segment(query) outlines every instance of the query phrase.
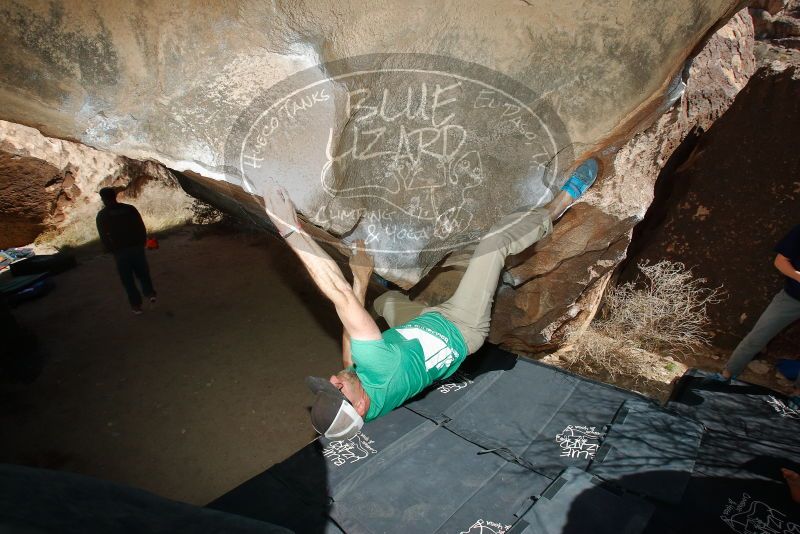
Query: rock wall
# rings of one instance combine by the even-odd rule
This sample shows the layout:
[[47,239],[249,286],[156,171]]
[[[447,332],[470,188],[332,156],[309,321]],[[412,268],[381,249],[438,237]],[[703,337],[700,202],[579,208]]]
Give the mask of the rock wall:
[[0,120],[0,240],[0,249],[31,244],[36,241],[43,246],[81,245],[97,239],[94,218],[102,203],[97,193],[101,187],[112,186],[122,190],[120,200],[137,204],[151,230],[157,230],[161,221],[187,219],[190,215],[190,198],[182,192],[176,180],[166,168],[153,162],[133,160],[73,142],[48,138],[32,128]]
[[[568,328],[581,328],[591,320],[612,271],[625,258],[633,227],[642,220],[653,199],[654,183],[674,153],[688,137],[708,128],[727,108],[755,70],[752,21],[746,11],[742,11],[712,36],[685,71],[686,90],[678,103],[652,126],[635,136],[613,154],[613,147],[605,152],[604,178],[589,192],[585,203],[576,204],[555,226],[553,234],[524,253],[509,259],[503,282],[498,289],[490,340],[518,352],[534,352],[561,342]],[[465,257],[455,259],[428,280],[418,298],[438,302],[450,294],[460,278]]]
[[306,230],[340,247],[365,238],[379,274],[427,301],[446,299],[473,244],[499,217],[521,206],[541,205],[551,198],[575,163],[592,154],[602,159],[603,175],[589,195],[563,218],[552,236],[512,261],[498,293],[491,340],[522,352],[559,342],[567,327],[578,327],[590,318],[613,268],[624,258],[632,227],[641,220],[653,197],[653,183],[673,151],[695,128],[706,129],[726,108],[753,72],[752,23],[739,0],[681,0],[633,4],[620,0],[600,4],[581,0],[555,3],[516,1],[477,3],[466,9],[457,1],[364,2],[360,0],[277,2],[191,2],[178,7],[158,2],[52,0],[0,6],[0,72],[0,117],[40,128],[44,132],[137,159],[158,161],[180,172],[186,190],[262,225],[266,220],[256,195],[271,182],[286,186],[307,222]]
[[592,319],[600,296],[612,271],[625,257],[634,225],[641,221],[653,198],[653,187],[662,169],[674,152],[694,129],[706,129],[723,114],[755,70],[752,23],[744,10],[717,32],[692,61],[686,76],[686,90],[679,103],[648,129],[634,137],[612,156],[609,175],[591,192],[584,210],[571,210],[556,227],[549,243],[542,243],[542,255],[535,249],[515,259],[497,295],[496,314],[492,324],[491,340],[519,351],[532,351],[561,340],[567,328],[580,328]]
[[46,227],[45,222],[52,210],[58,196],[51,188],[51,184],[63,182],[64,178],[56,167],[39,159],[12,155],[4,150],[0,155],[0,225],[2,229],[0,236],[0,249],[31,243]]
[[[230,197],[232,187],[256,193],[272,178],[287,187],[307,220],[348,241],[370,239],[378,273],[409,288],[448,253],[470,244],[505,213],[521,205],[545,203],[575,160],[610,144],[621,144],[665,110],[665,96],[687,56],[742,5],[738,0],[680,0],[637,4],[616,0],[599,4],[581,0],[555,3],[511,1],[475,3],[465,10],[461,2],[330,0],[283,2],[190,2],[175,6],[161,2],[44,0],[23,3],[9,2],[0,8],[0,48],[3,52],[0,118],[34,126],[48,135],[72,139],[133,158],[158,160],[171,168],[219,180],[217,196]],[[248,200],[240,209],[261,218],[256,201]]]
[[800,0],[759,0],[751,4],[749,10],[754,22],[755,33],[757,39],[767,41],[777,46],[800,50]]

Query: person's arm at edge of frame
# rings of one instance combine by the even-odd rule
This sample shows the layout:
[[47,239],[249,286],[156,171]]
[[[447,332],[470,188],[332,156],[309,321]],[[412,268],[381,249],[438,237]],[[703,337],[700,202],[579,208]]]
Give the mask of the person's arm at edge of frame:
[[[374,265],[371,257],[365,252],[363,240],[356,243],[356,250],[354,255],[350,259],[349,263],[353,276],[353,292],[363,308],[365,303],[365,299],[370,277],[372,273]],[[344,327],[342,339],[342,348],[343,368],[347,369],[353,365],[351,349],[350,336],[348,330]]]
[[313,238],[300,230],[300,226],[294,206],[285,189],[274,188],[264,193],[265,204],[268,215],[286,242],[303,263],[316,285],[328,299],[332,301],[345,330],[354,338],[362,340],[381,340],[381,334],[377,325],[358,298],[336,263]]
[[777,254],[774,262],[774,266],[784,275],[796,281],[800,282],[800,271],[796,270],[789,259],[781,254]]

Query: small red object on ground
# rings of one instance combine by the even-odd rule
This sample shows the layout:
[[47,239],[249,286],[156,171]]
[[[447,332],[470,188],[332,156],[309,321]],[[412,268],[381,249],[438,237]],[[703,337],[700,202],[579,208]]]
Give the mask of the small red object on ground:
[[151,250],[153,249],[157,249],[159,248],[159,244],[157,239],[153,237],[151,237],[147,239],[146,244],[146,248]]

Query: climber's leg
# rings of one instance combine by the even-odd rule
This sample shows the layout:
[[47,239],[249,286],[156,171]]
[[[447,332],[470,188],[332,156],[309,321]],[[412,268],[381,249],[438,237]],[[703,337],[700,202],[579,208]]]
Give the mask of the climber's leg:
[[596,179],[597,161],[590,159],[577,168],[557,196],[549,203],[541,208],[519,210],[505,217],[484,236],[474,252],[464,275],[452,297],[442,304],[425,310],[439,312],[456,325],[463,336],[471,353],[480,348],[489,332],[491,309],[499,277],[507,256],[519,253],[552,232],[552,224]]

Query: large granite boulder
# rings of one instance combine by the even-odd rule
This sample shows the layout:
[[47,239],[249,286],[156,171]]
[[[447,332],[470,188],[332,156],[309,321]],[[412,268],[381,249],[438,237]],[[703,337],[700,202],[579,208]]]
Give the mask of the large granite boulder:
[[[712,37],[686,67],[684,77],[686,88],[679,102],[647,129],[637,134],[618,149],[611,145],[606,151],[604,176],[588,194],[585,202],[577,204],[555,225],[553,234],[524,253],[509,259],[506,272],[497,293],[490,340],[518,352],[534,352],[560,343],[569,329],[580,330],[592,320],[604,290],[615,268],[626,256],[634,226],[642,220],[653,199],[655,185],[660,175],[673,171],[674,162],[694,139],[726,111],[755,69],[752,22],[746,11],[741,11]],[[428,301],[440,301],[449,294],[459,280],[465,257],[461,256],[430,276],[419,297]]]
[[[607,146],[620,145],[664,110],[686,58],[742,5],[738,0],[683,0],[643,3],[589,1],[473,3],[467,8],[458,1],[375,2],[331,0],[287,2],[198,2],[178,8],[170,4],[56,0],[45,2],[9,2],[0,7],[0,47],[3,51],[0,118],[34,126],[51,136],[69,138],[136,159],[155,159],[174,169],[214,180],[208,189],[219,199],[260,191],[271,178],[288,188],[305,218],[338,237],[369,239],[380,274],[405,287],[411,287],[449,252],[469,244],[503,214],[521,205],[545,203],[572,163]],[[258,204],[246,195],[236,202],[246,212],[260,218]]]
[[591,316],[611,271],[624,256],[633,226],[641,220],[653,197],[653,183],[672,152],[694,128],[705,128],[724,111],[752,72],[752,23],[739,0],[676,0],[672,2],[499,2],[464,4],[460,2],[331,0],[287,2],[200,2],[178,8],[169,4],[55,0],[48,2],[5,3],[1,8],[0,118],[37,127],[45,134],[74,140],[135,159],[157,161],[181,173],[182,185],[194,195],[267,225],[257,194],[272,183],[286,186],[306,221],[306,230],[340,248],[365,238],[379,274],[431,302],[447,297],[473,244],[496,220],[519,206],[542,204],[551,198],[575,163],[593,154],[602,160],[603,175],[592,192],[560,221],[553,236],[511,261],[498,296],[491,340],[523,352],[558,342],[567,327],[585,322]]

